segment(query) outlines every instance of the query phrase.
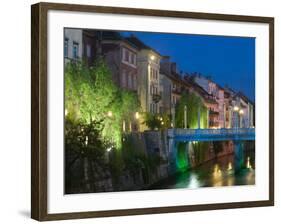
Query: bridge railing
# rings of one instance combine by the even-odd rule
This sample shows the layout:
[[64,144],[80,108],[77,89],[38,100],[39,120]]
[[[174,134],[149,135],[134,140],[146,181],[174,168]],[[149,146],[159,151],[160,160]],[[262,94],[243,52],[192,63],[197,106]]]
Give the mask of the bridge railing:
[[255,128],[232,128],[228,129],[224,128],[218,129],[188,129],[176,128],[174,129],[168,129],[168,135],[171,136],[177,136],[196,135],[236,135],[251,134],[255,134]]

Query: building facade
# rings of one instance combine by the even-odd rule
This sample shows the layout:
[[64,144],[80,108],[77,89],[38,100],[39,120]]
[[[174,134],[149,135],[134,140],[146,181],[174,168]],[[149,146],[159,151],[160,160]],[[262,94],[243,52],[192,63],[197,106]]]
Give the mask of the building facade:
[[64,58],[66,63],[70,61],[82,61],[86,63],[90,66],[94,63],[95,59],[100,55],[100,46],[101,48],[99,41],[99,32],[91,30],[85,30],[68,28],[64,30]]
[[[125,37],[118,32],[74,29],[69,28],[64,30],[64,62],[84,60],[90,67],[98,57],[102,57],[105,61],[111,71],[113,80],[117,86],[123,89],[137,93],[141,106],[142,112],[148,112],[154,114],[168,114],[172,118],[175,113],[175,106],[179,101],[184,92],[192,92],[201,98],[207,109],[207,128],[214,128],[254,127],[255,123],[254,103],[250,100],[241,92],[237,93],[228,87],[223,88],[209,78],[198,73],[188,74],[184,76],[178,72],[176,63],[171,61],[169,56],[162,56],[154,49],[148,46],[135,36]],[[131,118],[132,122],[123,124],[123,130],[140,130]],[[147,129],[142,126],[141,130]],[[138,121],[139,125],[143,121]]]
[[101,40],[102,48],[102,54],[104,58],[112,73],[113,79],[116,84],[120,87],[124,89],[133,91],[137,91],[137,55],[138,49],[132,44],[123,37],[117,32],[111,32],[102,32]]
[[149,112],[153,114],[156,114],[160,112],[159,107],[160,109],[159,102],[161,101],[160,88],[160,65],[161,55],[155,50],[146,45],[140,40],[136,36],[131,36],[126,38],[129,42],[138,48],[137,57],[137,65],[138,71],[137,80],[138,92],[139,98],[143,112]]
[[192,77],[193,81],[203,88],[206,91],[215,98],[216,101],[218,105],[218,108],[216,112],[218,112],[218,119],[216,128],[226,128],[226,108],[224,94],[224,88],[220,87],[217,83],[213,82],[209,77],[202,76],[201,74],[197,74]]

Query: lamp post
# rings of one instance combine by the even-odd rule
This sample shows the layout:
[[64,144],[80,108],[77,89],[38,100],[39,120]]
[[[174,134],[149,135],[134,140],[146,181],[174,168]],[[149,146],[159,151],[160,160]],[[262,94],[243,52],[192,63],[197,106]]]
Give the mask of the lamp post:
[[184,109],[184,129],[187,129],[187,107],[185,104]]
[[198,129],[202,128],[200,126],[201,112],[201,108],[199,105],[198,110]]
[[243,125],[243,116],[244,112],[241,108],[239,111],[239,125],[241,129]]
[[239,107],[238,106],[234,106],[233,111],[234,109],[234,114],[235,124],[235,128],[238,128],[238,115]]
[[171,109],[172,117],[172,127],[175,128],[175,107],[173,103],[172,105],[172,111]]

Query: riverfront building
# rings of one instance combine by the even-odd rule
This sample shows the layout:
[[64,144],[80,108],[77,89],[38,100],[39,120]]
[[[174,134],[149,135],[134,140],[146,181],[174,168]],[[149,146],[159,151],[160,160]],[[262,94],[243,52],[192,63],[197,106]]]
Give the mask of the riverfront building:
[[[163,56],[158,52],[135,36],[124,37],[118,32],[75,29],[65,29],[64,44],[64,56],[65,62],[82,60],[91,66],[98,57],[102,57],[107,64],[112,74],[113,81],[121,88],[137,93],[141,107],[141,112],[156,114],[168,114],[171,119],[171,126],[173,126],[173,119],[176,105],[180,100],[183,93],[192,92],[201,98],[207,109],[207,128],[231,128],[236,126],[243,127],[254,127],[254,103],[241,92],[237,93],[228,87],[222,87],[218,84],[214,82],[211,78],[198,73],[188,74],[184,74],[178,71],[176,63],[171,61],[169,56]],[[143,131],[147,129],[143,124],[143,120],[136,121],[136,119],[132,118],[122,126],[124,131]]]

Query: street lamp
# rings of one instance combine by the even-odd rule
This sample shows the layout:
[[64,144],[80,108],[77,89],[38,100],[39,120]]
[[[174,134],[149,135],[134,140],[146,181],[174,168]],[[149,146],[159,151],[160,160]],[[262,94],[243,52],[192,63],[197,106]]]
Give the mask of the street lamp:
[[135,118],[138,119],[139,119],[139,115],[140,117],[139,112],[136,112],[135,114]]
[[238,117],[240,108],[238,106],[234,106],[233,110],[234,112],[235,117],[234,115],[235,121],[235,128],[238,128],[239,126],[239,122],[240,124],[239,119],[239,115]]
[[107,115],[108,117],[112,117],[113,115],[112,111],[108,111]]
[[184,129],[187,129],[187,107],[188,106],[184,105]]
[[152,54],[150,57],[151,60],[154,60],[155,58],[154,54],[153,56]]
[[240,114],[239,119],[239,125],[241,129],[243,125],[243,116],[244,112],[241,108],[239,111],[239,116]]

